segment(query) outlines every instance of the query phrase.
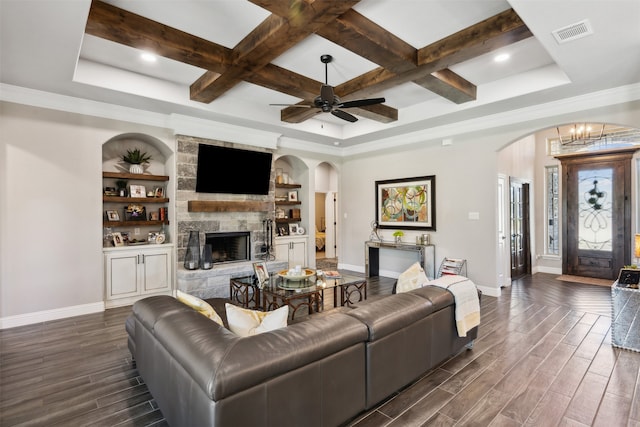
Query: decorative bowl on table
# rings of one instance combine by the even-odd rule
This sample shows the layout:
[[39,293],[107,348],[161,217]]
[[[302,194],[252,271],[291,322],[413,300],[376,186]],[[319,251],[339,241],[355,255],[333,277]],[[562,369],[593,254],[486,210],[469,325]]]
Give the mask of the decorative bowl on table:
[[279,276],[286,280],[295,281],[301,281],[309,278],[315,274],[315,271],[310,269],[303,269],[298,273],[293,272],[290,270],[283,270],[277,273]]

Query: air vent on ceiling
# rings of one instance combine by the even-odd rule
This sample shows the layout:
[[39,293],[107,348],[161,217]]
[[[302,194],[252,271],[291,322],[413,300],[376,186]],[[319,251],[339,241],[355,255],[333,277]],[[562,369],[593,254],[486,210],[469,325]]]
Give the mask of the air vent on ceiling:
[[589,21],[587,19],[559,29],[553,31],[552,33],[558,43],[560,44],[575,40],[589,35],[593,34],[593,30]]

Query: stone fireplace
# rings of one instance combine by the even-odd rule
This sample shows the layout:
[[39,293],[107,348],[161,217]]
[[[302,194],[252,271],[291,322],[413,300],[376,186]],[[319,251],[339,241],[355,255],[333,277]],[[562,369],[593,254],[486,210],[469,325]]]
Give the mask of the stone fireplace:
[[[176,192],[176,209],[177,235],[173,240],[176,245],[176,288],[202,298],[229,297],[229,284],[231,278],[253,275],[253,262],[266,261],[268,270],[272,272],[287,268],[287,263],[263,259],[263,248],[266,240],[264,222],[274,217],[274,209],[275,175],[273,171],[271,189],[268,195],[210,194],[195,192],[198,154],[198,147],[200,143],[260,151],[265,149],[227,142],[177,135]],[[183,265],[190,231],[198,230],[201,247],[213,238],[214,267],[209,270],[186,270]],[[191,211],[188,204],[194,201],[231,203],[235,206],[251,206],[267,204],[267,208],[247,208],[243,210],[227,209],[206,211]],[[210,165],[215,168],[229,165]],[[228,178],[233,180],[233,174]]]

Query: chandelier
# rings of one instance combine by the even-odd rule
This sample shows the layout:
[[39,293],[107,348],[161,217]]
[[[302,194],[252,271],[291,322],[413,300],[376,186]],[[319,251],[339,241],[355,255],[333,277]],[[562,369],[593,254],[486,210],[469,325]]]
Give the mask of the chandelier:
[[557,127],[558,138],[561,144],[580,144],[584,145],[592,143],[601,139],[605,136],[604,131],[605,125],[592,125],[584,123],[582,124],[574,124],[567,130],[568,134],[562,135],[559,127]]

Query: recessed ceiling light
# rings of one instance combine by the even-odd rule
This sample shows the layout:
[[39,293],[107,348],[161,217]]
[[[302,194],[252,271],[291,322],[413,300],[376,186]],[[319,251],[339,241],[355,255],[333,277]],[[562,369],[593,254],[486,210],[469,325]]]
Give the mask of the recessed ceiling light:
[[497,62],[502,62],[507,61],[510,57],[510,55],[506,53],[502,53],[504,54],[500,54],[494,57],[494,61]]
[[156,62],[157,60],[157,56],[151,53],[145,52],[141,54],[141,57],[144,61],[149,62]]

